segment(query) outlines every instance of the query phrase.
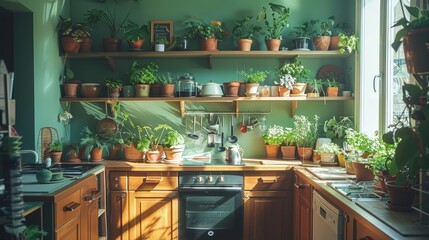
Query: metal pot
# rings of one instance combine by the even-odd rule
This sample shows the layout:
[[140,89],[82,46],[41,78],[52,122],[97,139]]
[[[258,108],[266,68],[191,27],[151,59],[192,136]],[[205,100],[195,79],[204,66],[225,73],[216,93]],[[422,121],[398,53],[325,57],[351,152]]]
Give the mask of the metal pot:
[[226,161],[227,161],[231,164],[240,164],[242,160],[243,153],[244,153],[243,149],[236,145],[231,145],[233,146],[228,147],[226,151]]

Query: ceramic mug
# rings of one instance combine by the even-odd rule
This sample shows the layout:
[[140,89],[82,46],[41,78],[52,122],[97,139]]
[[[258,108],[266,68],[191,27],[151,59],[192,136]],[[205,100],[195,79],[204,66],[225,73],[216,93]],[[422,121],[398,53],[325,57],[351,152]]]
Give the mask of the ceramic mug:
[[352,95],[351,91],[343,91],[342,94],[344,97],[350,97]]
[[270,86],[270,95],[271,97],[275,97],[279,96],[278,90],[278,86]]

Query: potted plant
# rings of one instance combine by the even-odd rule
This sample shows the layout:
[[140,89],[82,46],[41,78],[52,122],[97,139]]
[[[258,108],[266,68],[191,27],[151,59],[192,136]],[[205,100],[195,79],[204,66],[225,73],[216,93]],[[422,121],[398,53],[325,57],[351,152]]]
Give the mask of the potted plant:
[[87,20],[95,24],[101,21],[105,23],[109,30],[109,37],[104,39],[103,40],[103,46],[105,52],[118,52],[121,44],[121,40],[117,38],[117,34],[123,27],[127,19],[131,12],[131,9],[124,17],[120,22],[117,22],[116,13],[116,7],[113,12],[106,6],[105,10],[97,9],[92,9],[86,12],[85,16]]
[[105,142],[102,141],[100,136],[96,133],[93,133],[88,126],[84,127],[81,133],[82,137],[79,145],[86,146],[87,151],[89,151],[91,156],[90,160],[96,162],[101,161],[103,160],[102,155],[103,157],[103,149],[107,147],[106,146]]
[[166,37],[162,36],[157,36],[155,39],[155,51],[158,52],[164,52],[165,50],[165,46],[169,44],[168,39],[167,41]]
[[48,147],[49,147],[49,153],[53,164],[57,164],[61,162],[61,158],[63,149],[63,145],[61,141],[59,140],[55,140],[51,142]]
[[346,130],[354,127],[353,121],[350,118],[346,117],[341,117],[339,121],[338,122],[335,116],[330,119],[325,121],[324,124],[323,129],[326,135],[326,137],[330,138],[335,143],[340,146],[342,146],[346,136]]
[[178,131],[171,129],[164,137],[163,144],[162,144],[164,152],[165,152],[166,159],[171,160],[181,160],[185,146],[184,143],[185,141],[183,135],[178,132]]
[[267,16],[267,8],[264,6],[257,16],[257,20],[264,22],[266,29],[266,38],[265,36],[267,48],[270,51],[278,51],[280,47],[282,38],[282,32],[284,28],[288,26],[288,22],[290,9],[284,6],[278,4],[270,3],[269,2],[269,6],[272,12],[271,17],[272,15],[271,24]]
[[275,81],[274,83],[278,85],[278,95],[281,96],[286,97],[290,96],[290,92],[292,88],[293,90],[293,86],[295,82],[295,78],[294,78],[289,74],[282,74],[278,77],[280,78],[279,81]]
[[366,159],[369,156],[375,153],[377,150],[379,146],[379,142],[375,137],[371,137],[364,133],[359,132],[351,128],[347,129],[346,128],[345,134],[346,144],[350,150],[354,150],[358,152],[362,158]]
[[[171,130],[173,129],[169,126],[165,124],[159,124],[157,127],[153,128],[149,126],[143,126],[143,130],[145,131],[146,136],[150,143],[149,148],[149,149],[146,154],[146,162],[151,163],[159,162],[162,156],[162,148],[161,144],[163,140],[165,130]],[[161,132],[158,134],[156,133]]]
[[336,17],[332,16],[327,19],[328,20],[320,21],[320,23],[321,24],[316,27],[316,25],[319,21],[320,20],[312,20],[310,21],[313,26],[315,26],[315,35],[313,38],[314,43],[316,50],[320,50],[325,51],[329,49],[330,42],[330,38],[332,34],[332,28],[334,27],[335,23],[335,18]]
[[306,87],[307,93],[307,97],[320,97],[321,92],[324,93],[323,86],[323,80],[321,79],[313,78],[309,78],[307,81],[307,89]]
[[157,75],[158,81],[159,82],[161,83],[161,87],[160,96],[163,97],[174,97],[174,92],[175,86],[173,82],[173,79],[170,73],[168,72],[165,74]]
[[66,161],[68,162],[72,162],[77,163],[81,162],[80,158],[79,157],[79,151],[81,147],[80,144],[74,143],[69,145],[65,148],[66,150]]
[[282,75],[289,74],[293,79],[294,77],[295,81],[291,90],[292,91],[292,95],[290,96],[301,96],[305,95],[305,92],[307,84],[306,82],[309,74],[309,70],[304,67],[301,63],[301,62],[296,59],[295,59],[291,62],[286,64],[279,68],[279,74]]
[[157,79],[156,73],[158,72],[158,67],[159,66],[154,63],[144,64],[139,63],[138,61],[134,61],[129,67],[129,71],[130,83],[135,85],[135,92],[136,97],[148,97],[150,92],[150,85],[156,83]]
[[129,46],[129,50],[134,51],[139,51],[143,45],[149,34],[148,26],[144,24],[140,26],[136,23],[130,20],[129,19],[127,25],[125,25],[123,29],[124,31],[124,37],[127,41]]
[[79,51],[82,40],[85,36],[89,35],[89,32],[88,32],[83,28],[81,24],[73,24],[72,19],[70,18],[64,18],[60,15],[60,21],[57,26],[57,30],[60,37],[63,49],[64,52],[69,53],[78,53]]
[[339,83],[333,78],[331,79],[323,79],[322,82],[323,87],[324,85],[326,96],[331,97],[337,97],[338,95],[339,87]]
[[69,67],[65,67],[63,73],[62,72],[62,77],[63,81],[64,97],[71,98],[76,98],[80,81],[74,79],[75,75],[73,71]]
[[233,29],[232,28],[233,38],[236,40],[238,48],[241,51],[249,51],[251,50],[251,46],[256,33],[257,33],[261,30],[261,26],[256,26],[249,22],[252,20],[253,16],[246,16],[241,19],[242,20],[237,21]]
[[375,154],[372,155],[367,158],[368,168],[378,177],[379,181],[377,185],[383,190],[381,191],[387,192],[385,184],[386,181],[390,181],[395,180],[388,172],[391,167],[391,162],[394,156],[397,144],[390,144],[381,142],[379,147]]
[[318,125],[319,117],[316,115],[314,115],[314,120],[312,121],[307,117],[303,115],[294,115],[294,126],[295,142],[297,146],[298,151],[298,155],[301,160],[308,160],[312,158],[313,148],[318,136]]
[[295,34],[294,42],[295,46],[295,50],[302,50],[309,51],[310,49],[309,50],[310,39],[313,33],[312,27],[313,25],[308,21],[305,22],[301,25],[303,26],[295,27],[294,35]]
[[295,133],[292,128],[284,128],[283,141],[283,145],[281,146],[282,158],[283,159],[287,160],[291,160],[296,159],[295,156],[296,148],[295,137]]
[[265,144],[267,158],[278,158],[278,157],[280,146],[284,140],[284,129],[282,126],[274,125],[269,127],[262,137]]
[[331,163],[335,162],[335,155],[340,152],[340,149],[338,145],[332,142],[331,143],[323,144],[318,150],[320,154],[321,160],[321,162],[327,163]]
[[248,72],[244,71],[238,73],[244,77],[246,81],[245,86],[245,90],[246,96],[257,96],[258,92],[258,88],[260,83],[265,80],[265,79],[269,73],[268,71],[254,71],[251,67]]
[[108,97],[117,98],[120,96],[120,93],[122,89],[123,84],[122,81],[114,79],[115,78],[108,78],[110,79],[105,79],[104,83],[108,89]]
[[195,16],[194,18],[186,22],[189,28],[187,35],[188,38],[195,38],[200,39],[201,46],[201,50],[206,51],[218,51],[218,41],[222,41],[223,38],[226,34],[224,27],[220,21],[214,20],[209,23],[204,22],[203,20]]
[[348,35],[341,33],[339,35],[339,43],[338,41],[339,52],[343,54],[346,53],[350,53],[358,49],[359,39],[356,35],[352,34]]

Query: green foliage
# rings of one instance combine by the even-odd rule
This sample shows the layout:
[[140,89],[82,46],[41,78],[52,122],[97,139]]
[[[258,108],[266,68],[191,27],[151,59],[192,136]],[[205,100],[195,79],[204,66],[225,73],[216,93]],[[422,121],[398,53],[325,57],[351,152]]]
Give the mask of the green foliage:
[[[316,36],[330,36],[332,35],[332,31],[335,25],[335,16],[331,16],[326,20],[321,21],[319,20],[311,20],[310,23],[313,27],[315,29],[313,33]],[[320,22],[320,24],[318,25],[316,24]]]
[[167,37],[161,36],[157,36],[155,39],[155,44],[161,44],[168,45],[169,43],[169,41],[165,38]]
[[303,26],[295,27],[294,28],[294,33],[296,38],[311,38],[311,37],[314,33],[313,25],[308,21],[305,22],[301,25]]
[[313,94],[314,93],[318,93],[322,91],[323,91],[323,80],[321,79],[314,78],[310,78],[308,79],[307,80],[307,85],[310,86],[314,86]]
[[327,87],[337,87],[339,86],[339,82],[336,81],[336,79],[323,79],[322,82],[322,86],[326,88]]
[[247,83],[259,83],[265,80],[269,73],[268,71],[254,71],[253,68],[250,68],[248,72],[242,71],[238,73],[244,77],[245,77]]
[[197,17],[195,17],[185,22],[188,25],[189,29],[186,35],[187,37],[191,38],[206,39],[211,38],[215,38],[221,41],[226,34],[225,30],[225,26],[219,21],[215,20],[213,20],[209,23],[204,22],[203,20]]
[[163,146],[168,148],[179,145],[184,144],[185,141],[183,135],[178,132],[179,131],[174,130],[170,130],[164,137]]
[[334,117],[330,119],[325,121],[324,126],[324,130],[326,134],[327,137],[333,139],[344,139],[346,136],[346,130],[350,128],[353,128],[353,121],[347,117],[344,117],[339,121],[336,120],[335,115]]
[[392,160],[394,156],[397,145],[397,144],[380,143],[379,147],[376,152],[367,159],[369,168],[372,172],[376,173],[380,173],[385,170],[389,170],[392,163]]
[[272,126],[270,126],[263,135],[263,141],[268,145],[278,145],[282,144],[284,140],[284,136],[285,132],[283,127],[282,126],[274,125]]
[[91,131],[88,126],[85,126],[81,132],[81,135],[82,137],[79,145],[86,146],[89,151],[92,151],[93,148],[98,147],[102,148],[103,149],[107,147],[104,141],[101,140],[100,135]]
[[111,79],[105,79],[105,81],[104,82],[107,87],[112,89],[121,88],[122,88],[123,84],[124,83],[120,80],[117,80],[113,78],[109,78]]
[[140,26],[136,23],[130,20],[129,19],[127,25],[125,25],[123,29],[124,31],[124,38],[129,41],[135,42],[141,39],[142,40],[146,40],[149,34],[148,26],[143,24],[143,25]]
[[[409,20],[405,17],[405,13],[403,9],[402,9],[404,17],[398,20],[392,27],[399,27],[397,26],[403,27],[396,33],[394,42],[391,45],[394,50],[397,51],[402,43],[403,37],[408,33],[414,30],[419,29],[425,28],[429,27],[429,10],[421,9],[417,7],[405,6],[408,12],[411,16],[411,19]],[[401,0],[401,7],[403,6]]]
[[371,137],[364,133],[359,132],[353,129],[350,128],[346,130],[346,142],[351,149],[359,152],[359,154],[368,153],[372,154],[376,152],[379,147],[380,143],[379,142],[375,137]]
[[70,69],[72,68],[66,67],[65,66],[62,77],[65,83],[66,82],[73,80],[75,76],[74,72]]
[[356,35],[352,34],[350,35],[346,35],[341,33],[339,34],[340,40],[338,43],[340,53],[350,53],[353,51],[358,49],[359,39]]
[[63,143],[59,140],[55,140],[49,144],[49,147],[50,151],[55,152],[62,152],[63,148]]
[[313,147],[317,139],[318,135],[318,125],[319,117],[316,115],[314,115],[314,120],[310,121],[306,116],[302,115],[295,115],[294,118],[294,127],[295,141],[297,146],[300,147]]
[[237,40],[240,39],[254,39],[255,34],[259,32],[262,28],[260,26],[256,26],[252,23],[250,21],[252,20],[253,16],[246,16],[241,19],[242,20],[236,21],[234,28],[232,30],[233,38]]
[[88,10],[85,14],[85,21],[94,25],[98,23],[99,22],[104,22],[108,28],[110,33],[110,38],[116,38],[117,33],[122,29],[125,23],[131,12],[131,9],[124,17],[121,22],[117,22],[116,13],[116,7],[113,12],[106,6],[105,10],[98,9],[94,9]]
[[289,74],[284,74],[279,76],[279,81],[274,81],[274,83],[287,88],[290,89],[292,89],[295,82],[295,78],[294,78]]
[[293,129],[291,128],[284,128],[284,133],[282,137],[283,138],[283,142],[285,146],[293,146],[295,143],[295,133]]
[[[157,150],[158,146],[163,140],[163,136],[165,131],[168,130],[173,130],[169,125],[165,124],[159,124],[157,127],[153,128],[149,126],[143,126],[142,128],[145,132],[147,138],[150,142],[151,146],[149,148],[154,151]],[[139,125],[138,128],[140,128]]]
[[295,59],[291,62],[286,64],[281,67],[280,67],[278,71],[279,75],[283,75],[288,74],[292,77],[296,79],[297,82],[306,82],[310,73],[310,71],[303,66],[300,61],[299,61]]
[[290,9],[284,6],[278,4],[270,3],[269,2],[269,6],[272,12],[271,15],[271,20],[270,22],[267,16],[267,8],[265,7],[264,6],[257,16],[257,20],[260,21],[264,22],[264,24],[266,28],[266,39],[282,39],[281,35],[284,28],[288,26],[288,21],[290,10]]
[[86,25],[82,24],[73,24],[72,19],[70,18],[64,18],[60,15],[60,21],[57,26],[57,30],[60,36],[63,37],[71,37],[76,41],[80,42],[84,38],[90,37],[90,33],[91,29],[89,29]]
[[329,153],[336,154],[340,153],[340,148],[337,144],[330,142],[332,143],[326,143],[321,146],[318,150],[320,153]]
[[154,63],[144,64],[139,63],[138,61],[135,61],[130,65],[129,69],[130,83],[133,84],[153,84],[156,82],[157,78],[156,74],[158,71],[158,67],[159,66]]
[[36,225],[29,225],[28,227],[27,225],[23,233],[24,237],[23,239],[26,240],[37,240],[42,239],[42,236],[46,236],[49,234],[45,231],[38,228],[40,227]]
[[168,72],[167,71],[166,75],[162,74],[158,74],[156,75],[158,79],[157,82],[159,82],[161,84],[165,85],[169,84],[173,84],[173,79],[170,73]]

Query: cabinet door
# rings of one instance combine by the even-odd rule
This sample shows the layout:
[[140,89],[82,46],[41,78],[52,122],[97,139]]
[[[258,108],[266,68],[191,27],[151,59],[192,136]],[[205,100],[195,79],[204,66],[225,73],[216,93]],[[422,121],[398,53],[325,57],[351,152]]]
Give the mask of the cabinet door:
[[121,191],[110,191],[110,219],[109,223],[111,239],[117,239],[124,240],[129,239],[128,234],[129,209],[128,204],[128,196],[127,192]]
[[130,239],[150,239],[165,240],[178,239],[178,208],[177,191],[139,191],[137,192],[129,192],[130,204],[130,219],[132,219],[130,223]]
[[292,239],[292,218],[293,214],[292,203],[292,191],[245,191],[244,194],[245,197],[244,202],[244,239],[249,240],[255,240],[266,239],[275,240]]
[[312,227],[311,195],[312,188],[310,184],[298,175],[295,175],[294,194],[294,239],[298,240],[302,240],[311,239]]
[[82,184],[82,201],[81,199],[82,204],[81,219],[82,239],[94,240],[98,239],[98,200],[101,196],[101,192],[97,190],[97,181],[95,176],[92,176],[86,180]]
[[56,234],[55,239],[60,240],[77,240],[81,239],[80,234],[81,234],[80,221],[80,215],[78,215],[78,216],[70,220],[64,225],[59,229],[56,232]]

